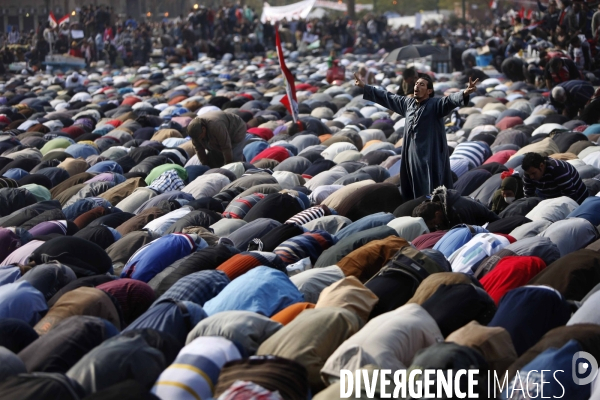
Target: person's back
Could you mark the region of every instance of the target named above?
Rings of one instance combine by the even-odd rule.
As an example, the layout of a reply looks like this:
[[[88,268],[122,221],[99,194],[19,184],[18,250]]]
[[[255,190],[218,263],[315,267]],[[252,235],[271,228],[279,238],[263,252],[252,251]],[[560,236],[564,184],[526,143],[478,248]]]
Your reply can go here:
[[[8,36],[8,43],[11,44],[15,44],[19,42],[20,36],[18,31],[14,30],[10,32]]]
[[[319,135],[331,133],[331,130],[320,120],[316,118],[312,117],[304,117],[300,119],[304,126],[304,129],[308,131],[314,132]]]
[[[449,190],[449,205],[460,218],[460,222],[472,225],[481,226],[499,219],[499,217],[487,207],[476,200],[466,196],[461,196],[460,193],[455,190]]]
[[[202,163],[214,167],[218,167],[236,161],[242,161],[242,154],[243,144],[246,138],[246,124],[240,117],[234,114],[221,111],[212,111],[204,114],[200,117],[195,118],[188,126],[187,131],[193,142],[198,156]],[[210,161],[204,155],[206,149],[215,156],[222,152],[222,157]]]
[[[82,77],[77,73],[76,72],[69,76],[65,82],[65,86],[67,89],[77,87],[83,85],[84,81],[83,77]]]
[[[499,219],[498,216],[484,205],[475,200],[468,197],[462,196],[455,190],[442,186],[435,189],[430,196],[430,200],[426,200],[414,209],[412,215],[414,217],[422,217],[432,233],[437,230],[449,229],[461,223],[472,225],[481,226]]]
[[[566,196],[581,204],[589,194],[576,169],[570,164],[564,161],[554,159],[543,156],[537,153],[527,153],[524,158],[522,163],[522,167],[525,173],[523,179],[525,197],[540,197],[548,199]]]
[[[574,62],[568,58],[564,57],[552,57],[547,65],[545,73],[546,85],[550,88],[557,84],[571,80],[581,79],[581,76],[579,70]]]

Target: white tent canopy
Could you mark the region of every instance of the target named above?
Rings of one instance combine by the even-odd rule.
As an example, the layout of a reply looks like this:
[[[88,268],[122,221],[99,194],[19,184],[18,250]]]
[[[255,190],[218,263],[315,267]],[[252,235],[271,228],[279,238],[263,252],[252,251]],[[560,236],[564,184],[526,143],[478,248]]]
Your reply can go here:
[[[316,0],[306,0],[299,2],[284,6],[271,7],[268,3],[264,2],[261,18],[261,23],[271,22],[275,22],[283,20],[304,19],[310,12],[315,4]]]
[[[347,12],[347,4],[322,0],[306,0],[284,6],[276,6],[274,7],[265,2],[263,5],[263,11],[261,17],[261,23],[271,22],[275,22],[283,20],[305,19],[310,13],[314,6],[323,9],[329,9],[343,12]],[[373,4],[356,4],[354,9],[358,12],[365,10],[373,10]]]

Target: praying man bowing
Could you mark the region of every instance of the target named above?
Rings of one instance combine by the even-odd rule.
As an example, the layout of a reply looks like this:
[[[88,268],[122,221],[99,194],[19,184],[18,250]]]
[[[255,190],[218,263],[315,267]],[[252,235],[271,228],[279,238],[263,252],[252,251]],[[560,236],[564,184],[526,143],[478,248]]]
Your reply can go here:
[[[360,76],[355,74],[355,85],[365,89],[363,98],[381,105],[406,118],[404,130],[402,154],[400,172],[400,181],[401,191],[406,200],[414,199],[432,193],[434,189],[442,185],[449,189],[453,188],[453,181],[450,165],[448,148],[443,118],[457,107],[466,105],[469,100],[469,95],[475,91],[477,82],[470,79],[467,89],[442,98],[434,98],[433,82],[429,76],[423,76],[414,83],[414,97],[399,96],[373,86],[365,85]]]

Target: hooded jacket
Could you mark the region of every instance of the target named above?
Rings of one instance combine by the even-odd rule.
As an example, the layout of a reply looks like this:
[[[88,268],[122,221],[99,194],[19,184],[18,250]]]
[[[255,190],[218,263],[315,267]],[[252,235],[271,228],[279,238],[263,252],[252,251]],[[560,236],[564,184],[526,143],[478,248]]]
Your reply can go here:
[[[489,222],[495,221],[499,219],[497,215],[491,211],[484,205],[468,197],[462,196],[456,190],[448,189],[444,186],[440,186],[433,191],[430,197],[432,201],[438,201],[440,202],[449,221],[450,227],[454,226],[461,223],[482,226]]]

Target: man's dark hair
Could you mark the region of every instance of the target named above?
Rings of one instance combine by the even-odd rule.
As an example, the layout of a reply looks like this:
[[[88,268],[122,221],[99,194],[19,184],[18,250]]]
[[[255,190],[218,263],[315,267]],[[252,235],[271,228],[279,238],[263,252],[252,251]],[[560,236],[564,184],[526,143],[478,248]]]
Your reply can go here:
[[[406,80],[410,78],[415,77],[417,76],[416,69],[415,71],[414,67],[411,67],[406,69],[402,72],[402,76],[404,80]]]
[[[431,220],[435,218],[435,213],[438,211],[442,211],[442,205],[438,202],[429,201],[425,201],[420,204],[414,209],[412,213],[412,217],[421,217],[426,222]]]
[[[420,74],[418,79],[422,79],[427,81],[427,89],[431,89],[432,91],[432,93],[428,96],[431,98],[435,97],[434,96],[434,91],[433,93],[434,88],[433,86],[433,82],[432,78],[428,75],[424,74]]]
[[[548,63],[548,67],[551,73],[557,73],[559,69],[563,66],[563,62],[561,58],[559,57],[552,57]]]
[[[522,164],[522,168],[525,172],[526,171],[531,167],[540,169],[539,168],[541,163],[545,162],[545,157],[538,153],[532,152],[528,152],[530,153],[526,153],[523,159]]]
[[[287,133],[290,137],[291,136],[304,130],[303,123],[300,121],[297,122],[299,123],[294,123],[287,129]]]

